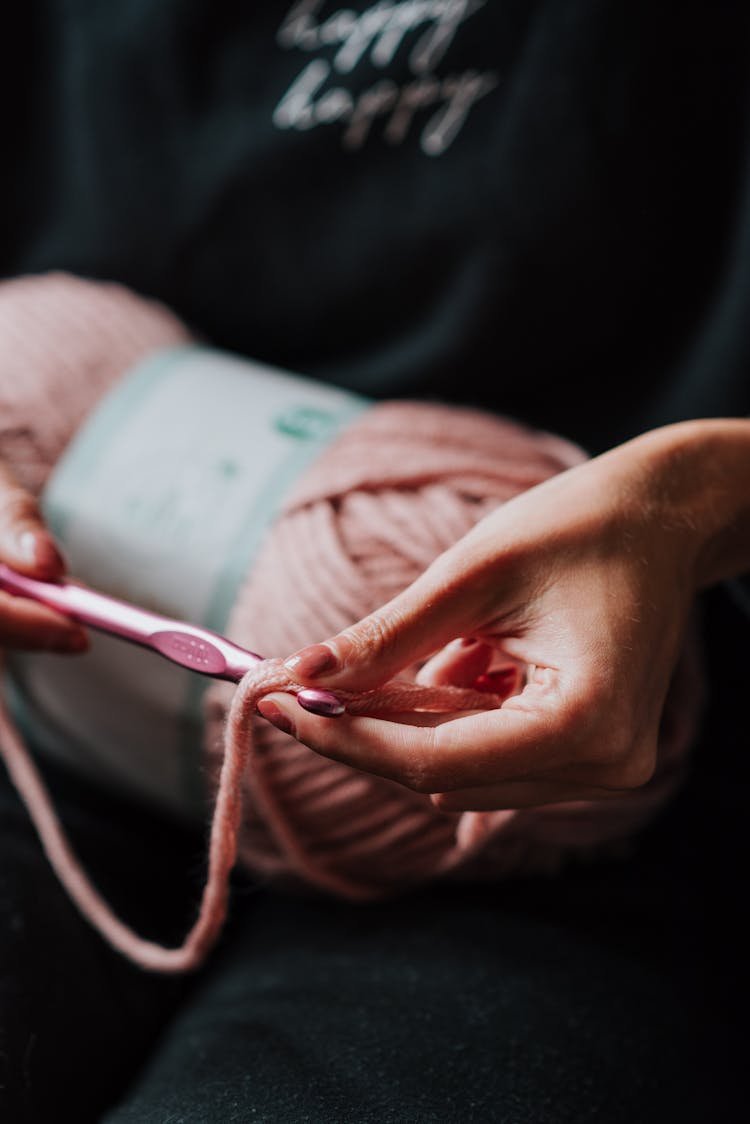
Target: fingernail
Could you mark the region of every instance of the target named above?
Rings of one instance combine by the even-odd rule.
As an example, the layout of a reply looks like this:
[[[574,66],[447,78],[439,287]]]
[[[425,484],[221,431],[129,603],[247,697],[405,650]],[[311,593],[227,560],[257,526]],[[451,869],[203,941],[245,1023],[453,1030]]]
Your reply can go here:
[[[311,713],[324,717],[341,717],[345,712],[345,706],[338,697],[329,691],[317,688],[304,688],[297,693],[297,701],[300,706]]]
[[[339,665],[336,657],[328,646],[322,644],[318,644],[302,649],[286,660],[284,665],[288,671],[296,677],[302,679],[314,678],[337,670]]]
[[[33,531],[27,530],[20,535],[18,542],[22,557],[28,562],[49,569],[57,569],[62,568],[64,564],[60,553],[54,544],[48,537]]]
[[[287,734],[294,736],[295,732],[295,726],[290,717],[285,713],[281,709],[276,703],[268,699],[261,699],[257,705],[258,712],[278,729]]]
[[[31,563],[36,563],[36,547],[37,543],[36,536],[32,531],[25,531],[20,536],[18,540],[19,551],[22,557],[27,561]]]

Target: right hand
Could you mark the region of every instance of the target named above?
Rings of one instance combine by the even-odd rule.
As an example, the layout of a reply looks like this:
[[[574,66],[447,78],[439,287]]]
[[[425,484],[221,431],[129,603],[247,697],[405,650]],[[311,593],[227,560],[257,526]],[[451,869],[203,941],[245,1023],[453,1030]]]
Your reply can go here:
[[[65,570],[65,563],[54,540],[44,525],[35,498],[19,484],[6,464],[0,461],[0,560],[17,572],[42,580],[61,578]],[[89,646],[86,630],[63,614],[25,597],[17,597],[0,589],[0,648],[54,651],[64,653],[84,652]]]

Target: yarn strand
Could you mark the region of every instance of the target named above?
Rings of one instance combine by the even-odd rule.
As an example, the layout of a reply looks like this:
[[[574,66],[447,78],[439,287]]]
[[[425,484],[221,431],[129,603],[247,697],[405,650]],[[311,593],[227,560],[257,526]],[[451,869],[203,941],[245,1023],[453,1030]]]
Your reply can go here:
[[[295,691],[299,686],[289,676],[280,660],[267,660],[247,673],[237,687],[226,719],[224,751],[210,831],[207,874],[196,920],[180,947],[170,948],[142,937],[118,917],[86,873],[63,828],[40,773],[9,712],[4,698],[0,697],[0,750],[10,777],[26,807],[51,866],[79,911],[111,946],[144,970],[167,974],[187,973],[200,967],[219,938],[228,914],[230,875],[237,858],[237,840],[243,808],[241,779],[253,754],[252,722],[260,698],[274,691]],[[339,692],[351,713],[376,714],[418,709],[439,712],[483,709],[500,705],[499,697],[467,689],[447,687],[433,688],[395,681],[379,692]],[[326,889],[355,893],[357,885],[313,865],[271,800],[271,792],[264,786],[274,829],[307,877]]]

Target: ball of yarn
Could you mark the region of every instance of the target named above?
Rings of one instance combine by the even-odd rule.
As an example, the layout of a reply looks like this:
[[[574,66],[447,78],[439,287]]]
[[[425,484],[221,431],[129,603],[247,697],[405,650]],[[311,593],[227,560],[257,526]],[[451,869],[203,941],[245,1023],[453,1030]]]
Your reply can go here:
[[[63,273],[40,274],[0,282],[0,456],[14,471],[20,483],[35,495],[40,493],[50,473],[82,422],[102,397],[126,371],[155,349],[190,342],[191,332],[162,304],[141,298],[117,283],[88,281]]]
[[[476,409],[433,402],[389,401],[376,404],[333,441],[289,494],[240,590],[226,633],[240,645],[275,656],[238,688],[214,682],[205,695],[206,782],[215,799],[208,882],[196,928],[181,950],[161,950],[127,932],[95,894],[74,889],[85,879],[59,830],[46,838],[47,851],[81,908],[117,947],[146,967],[180,971],[200,964],[218,935],[226,912],[228,874],[236,859],[260,878],[300,891],[318,889],[356,901],[401,892],[438,878],[481,878],[554,871],[571,856],[589,858],[630,839],[659,810],[681,781],[700,713],[702,680],[697,643],[689,641],[676,671],[665,710],[655,773],[647,785],[616,800],[454,815],[438,811],[427,796],[323,758],[262,720],[253,704],[267,691],[290,686],[281,659],[300,647],[320,640],[355,622],[402,590],[438,555],[500,503],[586,458],[583,451],[564,439]],[[54,274],[3,282],[0,292],[0,454],[26,486],[37,494],[78,426],[116,379],[151,350],[191,340],[191,332],[167,310],[119,286]],[[5,714],[0,735],[7,761],[20,760],[20,740]],[[450,689],[415,688],[434,708],[452,709]],[[13,774],[29,805],[45,799],[36,780],[24,789],[25,764]],[[351,709],[377,713],[378,693],[350,697]],[[458,705],[500,705],[501,698],[473,692]],[[395,689],[408,690],[419,669],[406,669]]]

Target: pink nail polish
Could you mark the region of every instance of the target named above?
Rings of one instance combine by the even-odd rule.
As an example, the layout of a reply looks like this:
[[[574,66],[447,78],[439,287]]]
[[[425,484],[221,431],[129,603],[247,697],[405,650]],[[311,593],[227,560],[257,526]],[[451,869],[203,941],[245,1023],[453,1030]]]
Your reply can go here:
[[[303,680],[320,676],[338,670],[338,661],[331,650],[326,645],[318,644],[303,649],[289,658],[285,663],[286,669],[296,677]]]
[[[61,569],[64,565],[60,553],[53,542],[46,536],[31,531],[27,531],[22,533],[18,541],[21,554],[27,562],[51,570]]]
[[[26,561],[32,564],[36,562],[36,537],[34,533],[30,531],[26,531],[21,534],[18,540],[18,544],[21,555]]]

